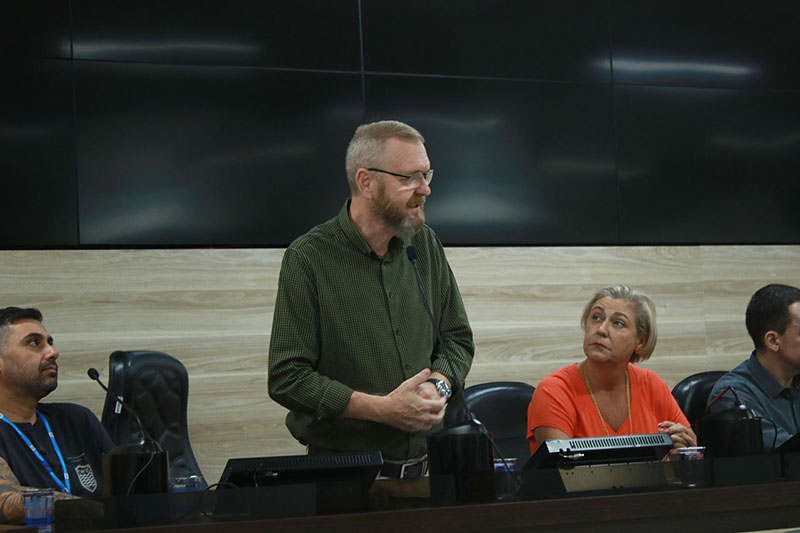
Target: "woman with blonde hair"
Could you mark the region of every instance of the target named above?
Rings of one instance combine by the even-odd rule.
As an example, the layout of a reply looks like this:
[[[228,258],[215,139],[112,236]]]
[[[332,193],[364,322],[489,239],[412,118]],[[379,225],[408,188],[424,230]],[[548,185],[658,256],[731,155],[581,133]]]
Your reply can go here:
[[[599,289],[585,307],[582,317],[585,359],[562,369],[543,379],[536,388],[528,412],[528,439],[533,454],[542,442],[553,439],[657,433],[669,433],[676,447],[696,446],[696,437],[666,384],[653,371],[637,367],[632,364],[648,359],[654,350],[657,338],[654,303],[644,293],[624,285]]]

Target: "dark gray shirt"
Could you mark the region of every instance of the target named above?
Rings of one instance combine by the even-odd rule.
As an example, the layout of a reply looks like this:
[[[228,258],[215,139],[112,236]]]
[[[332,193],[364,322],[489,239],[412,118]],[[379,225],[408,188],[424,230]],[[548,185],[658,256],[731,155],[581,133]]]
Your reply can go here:
[[[765,451],[772,451],[774,439],[776,448],[800,430],[800,385],[796,379],[790,388],[783,387],[759,362],[754,351],[749,358],[719,379],[710,393],[710,401],[727,386],[731,386],[746,407],[753,410],[757,416],[771,420],[777,427],[777,438],[775,438],[775,428],[767,421],[762,421],[762,432]],[[712,413],[733,407],[735,403],[733,395],[726,392],[711,408]]]

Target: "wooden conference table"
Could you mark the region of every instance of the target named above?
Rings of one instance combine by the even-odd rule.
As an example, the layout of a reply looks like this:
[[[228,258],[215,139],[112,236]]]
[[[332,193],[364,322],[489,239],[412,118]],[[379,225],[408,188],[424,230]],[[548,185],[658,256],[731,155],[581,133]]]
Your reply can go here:
[[[664,532],[750,531],[800,527],[800,481],[778,481],[778,482],[716,487],[686,488],[680,487],[643,492],[522,501],[481,503],[435,507],[404,502],[402,496],[396,500],[399,508],[350,513],[231,521],[213,521],[209,519],[179,524],[100,530],[105,531],[143,532],[191,532],[195,533],[283,531],[329,531],[333,532],[374,531],[386,532],[463,531],[629,531]],[[379,480],[372,489],[404,492],[402,482],[390,481],[388,485]],[[416,480],[417,485],[428,482],[424,480]]]

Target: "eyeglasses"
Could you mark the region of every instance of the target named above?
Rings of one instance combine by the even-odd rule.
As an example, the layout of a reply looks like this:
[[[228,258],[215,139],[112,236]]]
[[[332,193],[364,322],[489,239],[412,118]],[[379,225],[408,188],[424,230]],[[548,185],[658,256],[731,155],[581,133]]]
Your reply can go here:
[[[399,179],[403,185],[409,188],[418,188],[423,182],[430,185],[435,170],[431,169],[425,172],[419,171],[406,175],[392,172],[376,168],[367,168],[368,171],[378,172],[394,176]]]

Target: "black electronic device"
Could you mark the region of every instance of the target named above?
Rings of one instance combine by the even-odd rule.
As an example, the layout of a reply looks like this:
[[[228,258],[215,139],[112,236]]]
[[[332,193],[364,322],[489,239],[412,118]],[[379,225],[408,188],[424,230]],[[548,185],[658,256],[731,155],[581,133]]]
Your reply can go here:
[[[668,480],[662,460],[673,446],[672,438],[665,433],[547,440],[541,445],[522,470],[522,485],[516,496],[520,498],[558,497],[570,493],[638,490],[667,486]]]
[[[275,513],[274,509],[254,509],[247,494],[242,498],[235,489],[272,488],[284,487],[293,490],[306,490],[309,502],[314,507],[311,514],[360,511],[368,508],[368,492],[384,463],[381,451],[358,452],[229,459],[219,481],[217,493],[218,504],[213,514],[218,516],[239,514],[248,515],[260,514],[269,515]]]
[[[755,416],[754,412],[745,406],[731,386],[725,388],[710,401],[706,409],[707,412],[726,392],[730,392],[735,401],[734,407],[711,413],[697,419],[695,427],[698,443],[706,447],[707,456],[720,457],[756,455],[764,453],[761,418]]]
[[[294,483],[304,483],[335,480],[354,479],[359,480],[369,487],[377,476],[383,464],[382,454],[378,451],[362,452],[281,456],[254,458],[235,458],[229,459],[219,481],[219,487],[224,488],[233,486],[242,488]]]
[[[649,462],[656,462],[661,460],[673,446],[673,441],[667,433],[563,439],[555,439],[546,441],[540,445],[536,452],[525,465],[524,469],[540,468],[545,467],[591,465]]]

